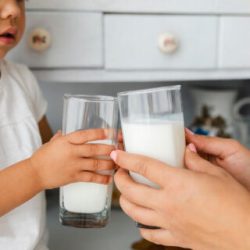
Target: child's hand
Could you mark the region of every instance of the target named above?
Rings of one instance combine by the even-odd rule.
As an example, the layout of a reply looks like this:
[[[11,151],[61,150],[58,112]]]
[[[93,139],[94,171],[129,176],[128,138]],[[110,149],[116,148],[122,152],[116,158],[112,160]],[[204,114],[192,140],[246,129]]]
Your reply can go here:
[[[188,130],[186,130],[186,138],[189,143],[193,143],[199,153],[207,159],[214,164],[223,168],[226,170],[235,178],[242,184],[250,190],[250,152],[247,148],[243,147],[240,143],[234,140],[230,139],[226,139],[214,137],[210,137],[197,135],[193,134]]]
[[[118,149],[120,150],[124,150],[125,147],[124,146],[123,135],[121,130],[119,130],[118,133],[118,140],[117,138],[118,142]]]
[[[64,136],[59,133],[54,136],[51,141],[43,145],[40,149],[35,152],[29,160],[30,164],[41,183],[41,189],[50,189],[74,182],[93,182],[106,184],[110,181],[111,177],[98,174],[96,172],[100,170],[111,170],[115,167],[113,161],[103,158],[98,160],[98,156],[109,156],[110,152],[114,150],[114,146],[102,144],[85,144],[88,142],[107,139],[104,129],[93,129],[87,130],[77,131]]]

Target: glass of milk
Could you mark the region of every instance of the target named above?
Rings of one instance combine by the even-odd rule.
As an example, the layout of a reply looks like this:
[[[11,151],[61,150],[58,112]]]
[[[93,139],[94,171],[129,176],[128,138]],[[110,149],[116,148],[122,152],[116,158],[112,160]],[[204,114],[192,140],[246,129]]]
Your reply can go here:
[[[118,101],[120,113],[123,137],[126,151],[132,153],[144,155],[157,159],[173,167],[183,167],[184,161],[185,140],[184,125],[184,121],[181,102],[181,86],[169,86],[157,88],[131,91],[118,93]],[[136,173],[130,172],[131,176],[138,182],[158,188],[156,184],[143,177]]]
[[[79,182],[77,183],[69,184],[60,188],[60,222],[65,225],[83,228],[99,228],[103,227],[107,224],[110,212],[113,183],[107,185],[84,182]],[[108,138],[109,139],[89,142],[103,144],[116,145],[116,136],[118,116],[118,110],[117,99],[113,97],[107,96],[70,95],[66,94],[64,98],[63,129],[63,134],[67,134],[73,131],[98,128],[108,129],[110,132]]]

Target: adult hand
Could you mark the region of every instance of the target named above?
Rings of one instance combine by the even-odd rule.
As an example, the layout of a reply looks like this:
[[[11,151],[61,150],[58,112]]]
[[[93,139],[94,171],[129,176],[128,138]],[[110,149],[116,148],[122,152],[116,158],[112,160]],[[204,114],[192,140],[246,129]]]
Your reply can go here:
[[[196,135],[192,133],[186,129],[186,138],[188,142],[194,144],[199,153],[207,159],[212,163],[223,168],[228,172],[241,183],[250,190],[250,151],[235,140],[231,139],[227,139],[221,138]]]
[[[194,145],[189,145],[185,153],[185,164],[188,169],[174,168],[156,160],[143,156],[135,155],[120,151],[116,151],[112,152],[111,157],[121,168],[115,175],[115,182],[121,193],[120,203],[123,210],[134,220],[142,224],[160,227],[161,229],[152,230],[146,229],[140,229],[142,236],[146,239],[155,243],[170,246],[176,246],[202,250],[229,250],[234,249],[241,250],[250,249],[250,241],[248,236],[250,229],[250,196],[247,190],[233,178],[224,170],[201,158],[195,151]],[[156,189],[133,181],[126,170],[136,172],[156,183],[160,188]]]
[[[102,144],[86,144],[89,142],[97,140],[105,140],[107,136],[104,129],[92,129],[90,130],[84,130],[71,133],[64,136],[60,133],[56,135],[47,143],[43,145],[40,149],[35,152],[29,160],[30,164],[41,183],[41,189],[48,189],[64,185],[73,182],[93,182],[106,184],[111,180],[111,176],[98,174],[97,171],[107,170],[111,170],[115,167],[113,161],[101,156],[109,156],[110,152],[114,150],[114,146]]]

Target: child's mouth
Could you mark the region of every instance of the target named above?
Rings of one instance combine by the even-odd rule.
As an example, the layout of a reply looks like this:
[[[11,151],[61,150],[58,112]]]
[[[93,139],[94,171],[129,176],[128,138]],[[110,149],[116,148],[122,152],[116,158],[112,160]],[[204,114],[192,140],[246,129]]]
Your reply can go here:
[[[15,40],[15,35],[11,33],[7,32],[6,33],[0,34],[0,40],[2,43],[9,44],[13,43]]]

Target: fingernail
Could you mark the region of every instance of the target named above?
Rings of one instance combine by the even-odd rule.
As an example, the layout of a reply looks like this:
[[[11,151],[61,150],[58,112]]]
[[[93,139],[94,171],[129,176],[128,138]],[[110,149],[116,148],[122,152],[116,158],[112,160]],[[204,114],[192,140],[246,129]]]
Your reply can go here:
[[[188,145],[189,150],[195,153],[197,153],[197,151],[195,145],[192,143]]]
[[[185,128],[185,130],[188,134],[193,135],[194,135],[194,132],[187,128]]]
[[[111,159],[114,161],[116,161],[117,157],[117,152],[116,151],[112,151],[110,155]]]

